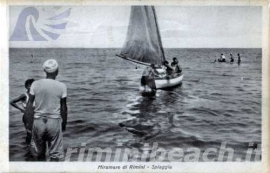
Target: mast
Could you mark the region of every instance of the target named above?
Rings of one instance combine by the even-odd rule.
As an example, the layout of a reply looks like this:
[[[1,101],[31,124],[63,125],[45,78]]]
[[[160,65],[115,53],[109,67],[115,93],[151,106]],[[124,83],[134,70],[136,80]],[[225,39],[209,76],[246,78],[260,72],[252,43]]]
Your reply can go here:
[[[163,61],[162,64],[165,60],[165,56],[162,42],[160,34],[159,26],[157,21],[156,12],[154,6],[151,6],[153,10],[154,17],[156,25],[158,38],[161,50],[163,58]]]

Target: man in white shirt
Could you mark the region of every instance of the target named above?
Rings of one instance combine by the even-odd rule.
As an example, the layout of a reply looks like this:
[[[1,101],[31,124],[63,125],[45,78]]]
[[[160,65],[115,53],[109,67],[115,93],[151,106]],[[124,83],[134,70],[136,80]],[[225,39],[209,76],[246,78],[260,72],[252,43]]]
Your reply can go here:
[[[221,54],[221,59],[222,61],[226,61],[226,58],[224,54]]]
[[[28,119],[33,119],[31,124],[31,120],[28,121],[30,127],[32,124],[32,140],[36,156],[38,161],[46,161],[46,147],[48,143],[48,146],[50,161],[63,161],[64,157],[63,143],[62,138],[63,138],[62,131],[66,130],[67,116],[67,107],[66,103],[67,93],[67,89],[65,84],[55,80],[58,73],[58,65],[57,61],[53,59],[48,59],[43,65],[44,70],[46,74],[46,79],[41,79],[33,83],[30,90],[29,99],[28,103],[26,108],[26,112]],[[31,109],[35,100],[35,106],[34,113],[31,113],[31,111],[27,111]]]

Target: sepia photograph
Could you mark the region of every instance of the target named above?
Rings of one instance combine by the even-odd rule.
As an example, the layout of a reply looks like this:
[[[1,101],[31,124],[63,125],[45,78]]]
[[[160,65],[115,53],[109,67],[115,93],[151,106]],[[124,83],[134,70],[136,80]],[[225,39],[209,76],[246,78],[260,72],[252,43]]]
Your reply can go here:
[[[153,4],[141,5],[8,5],[8,40],[9,83],[8,134],[8,157],[10,163],[57,162],[95,162],[93,169],[100,172],[131,171],[177,171],[175,164],[180,166],[184,163],[261,163],[263,159],[262,148],[263,100],[262,96],[263,68],[263,7],[259,5],[218,5],[214,6],[157,5]],[[125,164],[114,164],[120,162]]]

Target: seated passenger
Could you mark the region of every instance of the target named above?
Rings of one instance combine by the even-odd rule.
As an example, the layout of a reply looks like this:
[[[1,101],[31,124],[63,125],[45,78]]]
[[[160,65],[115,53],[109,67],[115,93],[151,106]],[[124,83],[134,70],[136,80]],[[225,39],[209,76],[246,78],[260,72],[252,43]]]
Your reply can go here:
[[[170,66],[168,61],[166,61],[165,60],[164,65],[166,68],[165,67],[167,77],[172,77],[172,76],[174,72],[173,68]]]
[[[171,66],[174,70],[174,73],[178,74],[182,72],[182,70],[180,66],[178,64],[178,60],[175,56],[173,59],[173,63],[172,61]]]

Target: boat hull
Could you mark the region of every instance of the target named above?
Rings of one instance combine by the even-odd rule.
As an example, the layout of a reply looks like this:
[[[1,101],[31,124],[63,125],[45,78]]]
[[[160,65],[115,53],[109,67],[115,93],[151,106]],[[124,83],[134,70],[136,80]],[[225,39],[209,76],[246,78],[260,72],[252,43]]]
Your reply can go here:
[[[183,74],[180,74],[180,75],[173,78],[164,77],[162,78],[155,78],[155,82],[157,90],[158,89],[162,89],[175,87],[181,84],[183,79]]]

